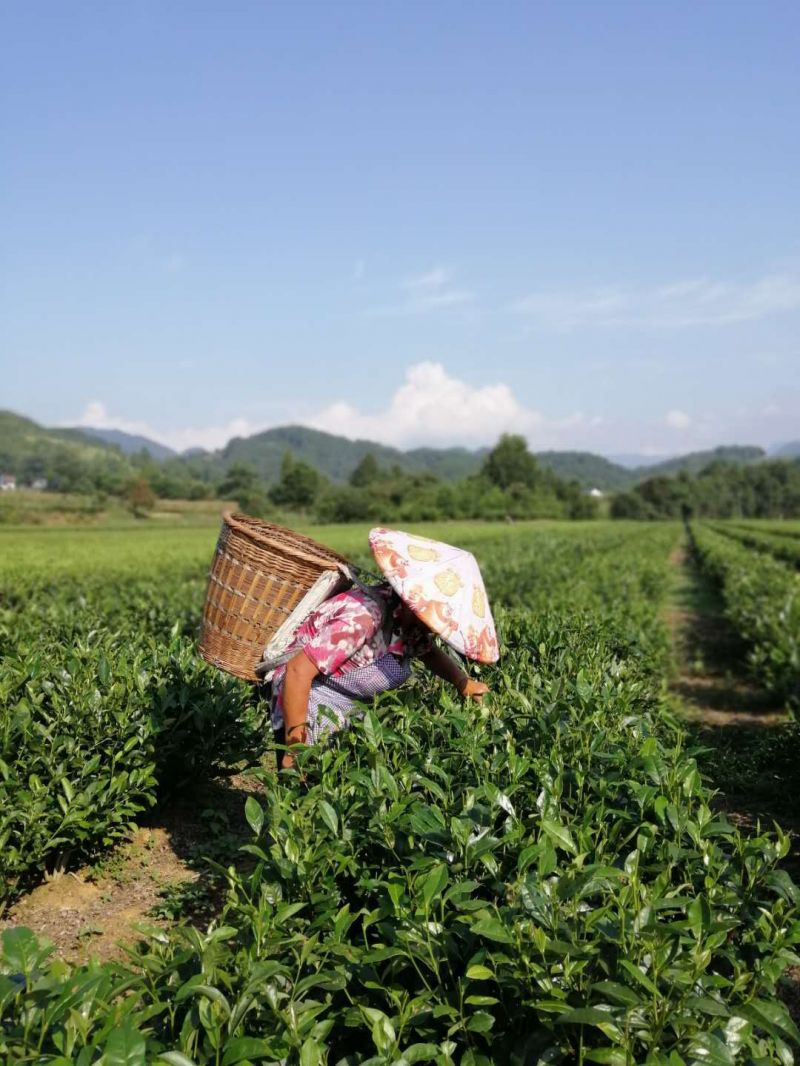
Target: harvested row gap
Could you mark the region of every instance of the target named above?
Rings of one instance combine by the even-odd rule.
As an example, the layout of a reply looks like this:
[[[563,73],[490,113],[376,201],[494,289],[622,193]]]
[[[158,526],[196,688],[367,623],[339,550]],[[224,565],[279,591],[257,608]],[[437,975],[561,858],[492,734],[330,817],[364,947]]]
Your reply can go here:
[[[246,795],[263,790],[259,782],[243,773],[232,777],[212,780],[160,807],[143,820],[130,841],[120,845],[89,866],[54,876],[21,897],[0,922],[0,929],[23,925],[54,943],[56,956],[78,964],[93,957],[105,960],[124,957],[126,948],[141,938],[140,925],[165,927],[181,919],[203,926],[220,910],[225,886],[206,861],[208,857],[225,865],[248,866],[250,861],[238,850],[251,836],[244,817]]]
[[[702,761],[704,771],[719,792],[715,803],[744,832],[770,827],[776,822],[792,836],[792,848],[784,864],[796,882],[800,877],[800,812],[796,803],[795,767],[786,753],[793,749],[783,743],[788,731],[798,728],[782,703],[746,676],[746,648],[723,614],[724,605],[719,591],[700,569],[685,539],[672,551],[673,582],[665,617],[671,636],[673,652],[673,675],[669,685],[676,708],[696,740],[709,750]],[[800,967],[787,970],[781,993],[795,1021],[800,1022]]]
[[[674,568],[674,579],[667,615],[673,645],[675,672],[671,682],[671,690],[681,703],[685,717],[704,726],[728,727],[742,725],[757,727],[775,726],[788,721],[789,716],[783,703],[752,681],[746,674],[746,648],[723,614],[723,603],[719,592],[703,573],[692,557],[689,545],[683,540],[673,551],[670,560]]]

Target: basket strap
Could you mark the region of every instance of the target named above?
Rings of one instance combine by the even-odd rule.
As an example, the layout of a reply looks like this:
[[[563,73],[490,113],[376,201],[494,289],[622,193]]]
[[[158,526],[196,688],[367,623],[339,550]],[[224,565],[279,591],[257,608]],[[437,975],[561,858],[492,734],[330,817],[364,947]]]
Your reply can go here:
[[[353,584],[364,591],[369,592],[375,583],[385,583],[385,577],[376,574],[353,563],[348,563],[346,567],[341,567],[342,571],[353,581]],[[370,583],[366,580],[370,578]]]

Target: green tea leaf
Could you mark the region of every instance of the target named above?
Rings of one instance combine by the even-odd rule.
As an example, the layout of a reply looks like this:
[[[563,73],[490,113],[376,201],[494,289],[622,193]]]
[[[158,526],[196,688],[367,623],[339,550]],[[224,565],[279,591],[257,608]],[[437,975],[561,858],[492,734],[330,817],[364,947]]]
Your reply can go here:
[[[107,1066],[146,1066],[146,1046],[144,1036],[127,1023],[123,1027],[112,1030],[107,1039],[104,1050],[104,1055]]]
[[[468,1017],[466,1027],[469,1031],[483,1033],[490,1031],[494,1027],[495,1021],[494,1016],[485,1011],[479,1010]]]
[[[573,854],[577,854],[577,848],[570,832],[568,828],[562,824],[553,821],[544,817],[541,822],[541,826],[544,832],[561,848]]]
[[[275,1058],[275,1052],[273,1043],[266,1039],[248,1036],[243,1036],[225,1044],[225,1049],[222,1059],[222,1066],[233,1066],[248,1059],[269,1058]]]
[[[699,1033],[693,1037],[690,1046],[690,1054],[694,1055],[696,1059],[711,1066],[735,1066],[735,1059],[726,1045],[719,1039],[711,1033]]]
[[[447,884],[449,879],[448,870],[446,864],[439,864],[430,871],[424,875],[423,890],[423,900],[426,911],[430,908],[431,903],[440,896]]]
[[[256,836],[260,835],[263,827],[264,819],[264,812],[258,801],[252,796],[248,796],[245,802],[245,817],[250,827]]]
[[[501,943],[509,944],[514,941],[505,927],[498,919],[490,918],[478,919],[471,927],[473,932],[482,937]]]
[[[319,811],[322,819],[334,835],[338,835],[338,817],[336,812],[329,802],[325,800],[320,800],[318,806]]]
[[[610,1010],[604,1010],[594,1007],[583,1007],[573,1009],[559,1015],[556,1021],[561,1024],[576,1024],[605,1025],[614,1020],[614,1016]]]

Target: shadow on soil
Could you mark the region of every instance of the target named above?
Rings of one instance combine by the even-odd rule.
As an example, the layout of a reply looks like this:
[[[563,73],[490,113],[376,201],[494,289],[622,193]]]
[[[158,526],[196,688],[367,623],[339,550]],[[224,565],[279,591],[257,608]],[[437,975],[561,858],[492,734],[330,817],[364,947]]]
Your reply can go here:
[[[163,889],[158,902],[149,912],[152,916],[175,920],[182,919],[199,926],[207,924],[221,909],[225,888],[223,876],[216,871],[213,864],[235,867],[241,873],[253,865],[253,860],[240,850],[242,845],[251,841],[253,835],[245,819],[244,806],[247,797],[262,790],[260,783],[242,773],[231,777],[208,781],[172,801],[143,821],[143,827],[166,832],[172,854],[190,875]]]
[[[233,866],[243,874],[254,861],[239,849],[252,838],[243,809],[249,794],[261,791],[260,782],[243,774],[207,780],[165,803],[141,820],[131,839],[75,871],[51,877],[21,897],[0,922],[0,927],[24,925],[53,942],[57,955],[71,962],[83,962],[94,956],[102,960],[124,957],[125,947],[142,938],[141,928],[186,921],[202,928],[219,913],[225,898],[226,880],[213,866]]]
[[[796,832],[800,831],[800,813],[797,808],[794,784],[800,751],[800,726],[792,721],[784,705],[747,676],[747,650],[724,616],[721,596],[686,550],[676,562],[681,563],[672,600],[672,610],[677,664],[671,688],[697,741],[710,750],[704,761],[704,770],[720,794],[722,804],[741,825],[770,824],[773,820]],[[795,840],[793,863],[800,873],[800,857]]]
[[[783,703],[751,681],[747,674],[747,648],[723,615],[724,605],[719,592],[702,572],[687,550],[680,553],[677,561],[681,564],[681,572],[674,589],[673,608],[678,673],[672,684],[673,692],[689,705],[688,709],[697,708],[701,713],[713,710],[724,712],[724,716],[712,723],[721,727],[739,725],[758,726],[778,724],[787,718]]]

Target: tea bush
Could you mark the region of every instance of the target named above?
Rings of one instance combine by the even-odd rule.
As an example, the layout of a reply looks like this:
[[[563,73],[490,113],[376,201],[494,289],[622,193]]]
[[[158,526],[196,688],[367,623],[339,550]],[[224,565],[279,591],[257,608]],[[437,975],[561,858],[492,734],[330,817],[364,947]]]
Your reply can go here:
[[[228,870],[229,895],[219,921],[204,932],[186,926],[154,934],[127,963],[67,968],[25,929],[6,931],[0,964],[0,1053],[13,1063],[97,1064],[196,1063],[378,1064],[432,1062],[447,1066],[556,1063],[790,1063],[798,1032],[775,997],[776,984],[800,944],[799,891],[779,865],[789,846],[784,834],[743,837],[713,810],[696,758],[664,707],[667,644],[658,611],[668,580],[666,557],[678,534],[674,527],[641,527],[563,536],[547,532],[484,541],[477,549],[495,605],[504,649],[502,664],[486,672],[493,691],[485,706],[462,705],[427,676],[382,699],[332,745],[300,754],[298,772],[280,776],[260,770],[266,795],[248,800],[253,870],[245,877]]]
[[[796,704],[800,701],[800,575],[784,563],[737,542],[700,523],[692,532],[693,547],[702,567],[721,589],[726,615],[749,647],[749,663],[754,675],[766,688]]]
[[[155,575],[145,580],[128,578],[115,585],[107,581],[64,579],[53,588],[39,582],[18,582],[5,593],[0,618],[0,703],[6,709],[0,722],[0,902],[13,896],[29,877],[40,875],[46,861],[64,864],[73,850],[108,844],[126,834],[134,817],[187,778],[252,754],[263,746],[263,722],[246,701],[247,687],[207,667],[197,656],[193,640],[203,581]]]
[[[205,666],[193,652],[206,580],[196,560],[198,531],[189,530],[187,560],[180,563],[179,541],[172,534],[162,543],[146,533],[152,555],[151,571],[142,576],[141,546],[129,531],[109,531],[116,553],[101,552],[102,566],[87,570],[87,561],[100,544],[96,530],[70,535],[72,547],[54,570],[33,554],[25,567],[6,559],[0,601],[0,699],[6,712],[0,727],[0,903],[10,898],[48,863],[63,865],[83,848],[106,845],[126,834],[132,819],[186,779],[249,756],[253,762],[264,745],[264,719],[248,705],[248,687]],[[607,553],[644,535],[634,528],[571,528],[534,533],[479,527],[461,538],[488,560],[490,589],[507,602],[527,587],[529,601],[543,605],[569,587],[584,606],[597,600],[596,588],[608,581]],[[52,531],[39,537],[43,544],[56,545]],[[614,584],[609,600],[620,590]]]
[[[767,528],[759,529],[725,523],[714,523],[709,526],[716,532],[728,537],[741,544],[765,552],[782,561],[788,563],[796,568],[800,568],[800,538],[796,534],[779,531],[775,532]]]
[[[606,621],[514,613],[500,617],[507,660],[491,676],[495,697],[486,707],[460,706],[430,680],[385,698],[334,745],[301,756],[301,773],[279,777],[263,771],[266,799],[247,801],[255,869],[244,879],[229,871],[230,895],[219,924],[204,933],[186,928],[154,937],[130,964],[67,968],[47,961],[41,946],[20,929],[6,935],[0,987],[6,1055],[14,1062],[173,1062],[400,1063],[476,1064],[558,1062],[789,1062],[796,1031],[773,991],[800,938],[797,889],[777,865],[789,844],[784,836],[745,838],[712,811],[695,759],[658,703],[657,657],[641,657]]]

